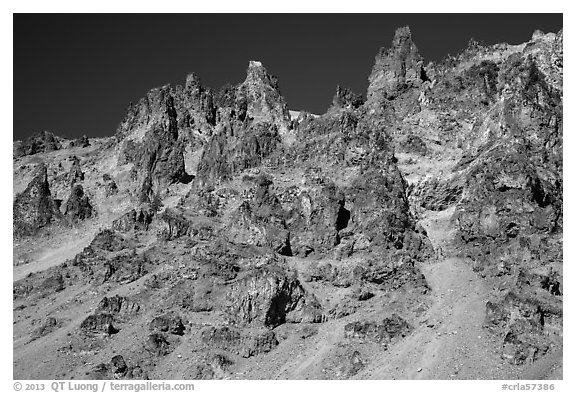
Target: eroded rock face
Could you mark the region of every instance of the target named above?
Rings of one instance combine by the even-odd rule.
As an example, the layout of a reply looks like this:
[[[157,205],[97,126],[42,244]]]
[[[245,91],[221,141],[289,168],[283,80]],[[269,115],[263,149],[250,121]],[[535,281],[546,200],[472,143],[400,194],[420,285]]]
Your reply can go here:
[[[175,108],[177,112],[178,125],[179,131],[184,139],[194,146],[201,145],[202,142],[211,136],[216,120],[216,106],[214,103],[213,93],[201,84],[200,78],[193,73],[188,75],[184,87],[176,86],[174,94],[175,102]]]
[[[223,180],[229,180],[235,174],[242,170],[254,167],[260,164],[263,158],[271,154],[280,142],[280,136],[275,125],[268,123],[255,123],[245,127],[241,125],[239,129],[225,127],[222,131],[214,135],[207,145],[198,165],[196,181],[201,185],[210,184]]]
[[[499,302],[499,306],[508,317],[509,324],[504,329],[505,336],[504,355],[516,363],[530,362],[542,356],[552,342],[543,331],[548,329],[558,331],[562,301],[550,292],[559,293],[559,285],[547,283],[558,280],[526,279],[526,277],[542,276],[541,270],[547,272],[544,277],[561,277],[563,213],[562,137],[562,105],[561,94],[540,69],[551,69],[538,63],[530,53],[527,46],[524,54],[513,54],[500,64],[495,86],[499,102],[470,130],[474,136],[467,146],[466,155],[457,168],[464,176],[462,196],[457,205],[453,219],[458,229],[458,241],[463,253],[474,261],[474,268],[482,275],[516,281],[519,295],[512,301]],[[544,314],[538,310],[519,312],[525,308],[531,308],[543,300],[551,311]],[[534,296],[526,296],[529,292],[539,293]]]
[[[92,217],[94,213],[92,205],[91,205],[87,195],[84,194],[83,186],[79,185],[75,185],[73,188],[69,198],[66,203],[65,208],[64,215],[68,217],[72,222],[76,222],[79,220],[85,220]]]
[[[46,135],[20,149],[18,154],[40,154],[17,161],[25,175],[35,160],[48,158],[51,171],[43,170],[14,202],[14,233],[32,233],[59,219],[59,211],[50,195],[49,179],[55,195],[73,185],[73,192],[63,209],[72,222],[91,218],[90,224],[112,227],[99,232],[88,247],[63,264],[25,277],[14,284],[15,316],[31,303],[50,302],[74,293],[70,307],[93,298],[93,294],[131,293],[125,296],[107,294],[81,325],[77,352],[63,348],[68,355],[105,348],[132,333],[139,346],[96,366],[89,375],[95,378],[146,378],[178,355],[178,344],[185,343],[190,358],[180,371],[187,377],[202,379],[230,378],[234,372],[232,359],[262,356],[266,361],[280,358],[263,354],[294,344],[295,340],[320,341],[334,324],[345,328],[319,365],[340,378],[363,377],[363,369],[377,358],[362,351],[369,346],[387,348],[420,327],[411,326],[426,309],[430,288],[418,266],[435,258],[431,243],[417,219],[438,211],[455,212],[451,221],[457,241],[446,246],[470,262],[477,273],[502,290],[487,301],[485,326],[502,345],[502,356],[517,365],[537,360],[561,343],[563,278],[562,269],[563,198],[562,159],[562,35],[535,35],[528,45],[483,47],[473,44],[460,56],[425,67],[407,27],[397,31],[390,49],[379,52],[370,79],[367,99],[339,86],[330,109],[320,116],[302,112],[291,120],[276,79],[258,62],[250,62],[245,82],[212,92],[194,74],[189,75],[184,86],[155,88],[129,110],[116,135],[99,149],[82,150],[89,142],[83,138],[70,144],[75,156],[70,171],[52,160],[65,153],[39,155],[59,147],[60,139]],[[38,318],[39,326],[31,337],[48,335],[67,320]],[[378,321],[362,319],[378,307],[397,313]],[[102,193],[89,187],[92,180],[101,176]]]
[[[185,327],[180,316],[175,313],[165,313],[167,314],[160,315],[153,318],[149,325],[150,330],[155,330],[181,336],[184,334],[186,328]]]
[[[290,116],[284,99],[280,93],[277,78],[269,74],[262,64],[257,61],[250,61],[248,67],[246,80],[240,85],[238,90],[241,97],[247,102],[246,111],[247,117],[256,123],[266,123],[275,125],[280,135],[286,137],[289,130]]]
[[[163,213],[159,215],[159,219],[165,224],[165,228],[161,229],[161,237],[167,240],[171,240],[185,236],[190,235],[192,229],[190,223],[182,214],[175,210],[170,209],[166,209]]]
[[[278,345],[278,341],[273,331],[266,329],[254,329],[243,332],[237,329],[224,326],[225,327],[208,327],[201,332],[201,338],[204,343],[214,347],[224,349],[231,352],[236,353],[243,357],[247,358],[272,351]]]
[[[129,247],[123,236],[119,235],[113,230],[105,229],[98,232],[88,247],[82,252],[87,255],[92,255],[102,251],[115,252],[124,250]]]
[[[126,297],[116,295],[112,297],[104,297],[100,302],[96,310],[96,313],[100,313],[113,315],[116,318],[122,320],[126,320],[139,313],[141,308],[139,304],[133,301]]]
[[[114,319],[112,315],[108,314],[92,314],[85,319],[82,323],[80,327],[83,332],[87,334],[95,334],[104,333],[110,335],[118,333],[118,331],[113,325]]]
[[[364,102],[364,101],[361,95],[355,93],[350,89],[342,87],[338,85],[337,87],[335,96],[334,96],[331,110],[337,110],[341,108],[348,109],[356,109],[360,107]]]
[[[197,380],[202,380],[223,379],[229,375],[229,370],[234,363],[229,357],[221,353],[209,353],[200,362],[191,366],[185,374],[186,378]]]
[[[158,357],[162,357],[167,355],[174,351],[174,346],[165,333],[151,333],[148,337],[144,344],[144,349],[154,356]]]
[[[396,30],[391,48],[386,50],[382,49],[376,57],[372,72],[369,78],[370,83],[368,91],[368,103],[378,105],[384,99],[392,99],[399,95],[402,91],[412,86],[417,86],[427,79],[423,66],[423,59],[413,41],[409,27],[404,27]]]
[[[278,266],[264,266],[250,271],[241,278],[230,284],[226,296],[226,303],[224,307],[231,319],[239,325],[249,324],[254,322],[269,327],[275,327],[285,322],[289,313],[297,309],[305,297],[305,292],[298,280],[293,273],[287,273]]]
[[[72,165],[68,175],[68,181],[71,187],[75,185],[75,183],[80,182],[84,180],[84,174],[81,169],[80,162],[80,161],[77,156],[73,156],[71,159],[72,161]]]
[[[61,218],[61,214],[56,205],[52,197],[49,186],[46,166],[41,163],[36,171],[36,175],[23,192],[17,195],[13,203],[13,228],[15,236],[26,236],[35,234],[40,229]]]
[[[96,285],[101,285],[105,283],[116,283],[125,284],[136,280],[148,273],[152,263],[145,254],[136,254],[135,250],[129,251],[123,251],[130,247],[122,236],[110,230],[103,230],[97,234],[91,244],[73,258],[70,262],[71,267],[78,270],[78,275],[84,280]]]
[[[119,160],[122,164],[133,164],[137,182],[141,184],[141,198],[145,202],[150,202],[153,195],[163,192],[168,185],[178,182],[186,177],[183,153],[184,148],[182,140],[179,136],[178,117],[173,90],[169,85],[161,88],[151,90],[140,102],[137,106],[131,106],[125,119],[121,124],[117,132],[117,137],[121,142],[123,147]]]
[[[89,138],[85,135],[83,135],[83,136],[74,140],[69,142],[68,147],[71,148],[75,147],[84,148],[91,146]]]
[[[207,144],[200,161],[197,172],[197,182],[202,185],[229,179],[241,170],[254,167],[260,164],[263,159],[272,153],[281,142],[291,143],[292,137],[290,130],[291,125],[289,113],[285,102],[280,93],[276,78],[270,75],[260,62],[251,61],[247,73],[247,78],[241,85],[224,87],[218,94],[217,104],[218,108],[216,128],[216,133]]]
[[[552,318],[561,316],[561,310],[555,309],[553,303],[543,301],[522,291],[511,290],[499,301],[486,303],[486,311],[485,326],[502,337],[503,357],[515,364],[532,363],[546,354],[556,344],[545,335],[546,325]]]
[[[416,212],[420,209],[425,209],[435,211],[441,211],[445,210],[459,201],[462,196],[464,185],[464,180],[458,176],[451,176],[446,179],[440,179],[436,177],[430,177],[421,182],[412,185],[407,191],[411,209]]]
[[[132,230],[142,230],[147,231],[152,222],[156,212],[152,209],[150,205],[144,204],[137,209],[139,210],[133,209],[123,215],[117,219],[113,221],[112,225],[112,229],[121,232],[128,232]]]
[[[34,154],[58,150],[62,147],[60,142],[54,134],[48,131],[41,131],[31,136],[17,145],[14,151],[14,158],[17,158]]]
[[[302,186],[298,190],[298,194],[291,205],[288,215],[287,224],[291,232],[290,244],[294,253],[300,255],[306,255],[311,252],[326,253],[340,243],[339,231],[347,227],[350,217],[350,212],[345,207],[345,195],[328,179],[313,177],[306,177]]]
[[[229,240],[235,243],[259,246],[264,247],[269,247],[274,251],[284,255],[292,255],[292,251],[290,241],[290,234],[285,222],[286,213],[283,209],[277,197],[271,188],[272,184],[271,180],[264,176],[261,176],[255,180],[256,184],[256,191],[252,200],[243,202],[239,207],[235,213],[228,231]]]
[[[364,322],[353,322],[346,325],[344,329],[346,338],[355,339],[366,341],[371,341],[386,344],[397,338],[403,338],[413,330],[413,327],[397,314],[394,314],[386,318],[380,323],[370,321]]]

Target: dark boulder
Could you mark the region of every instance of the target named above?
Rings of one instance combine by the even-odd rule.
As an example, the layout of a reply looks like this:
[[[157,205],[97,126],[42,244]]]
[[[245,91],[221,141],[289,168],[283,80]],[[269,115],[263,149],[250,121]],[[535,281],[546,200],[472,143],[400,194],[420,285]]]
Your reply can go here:
[[[114,319],[112,315],[103,313],[99,313],[90,315],[82,321],[80,328],[83,332],[87,334],[104,333],[110,335],[116,334],[120,331],[113,326]]]
[[[155,330],[181,336],[184,335],[185,327],[180,316],[175,313],[168,313],[166,314],[160,315],[153,318],[149,325],[149,330]]]
[[[153,333],[149,335],[144,344],[144,349],[153,355],[158,357],[165,356],[173,352],[174,348],[173,344],[169,341],[165,334],[161,333]]]
[[[116,355],[111,359],[110,363],[111,367],[111,370],[115,378],[121,377],[125,375],[128,370],[128,367],[124,358],[122,355]]]

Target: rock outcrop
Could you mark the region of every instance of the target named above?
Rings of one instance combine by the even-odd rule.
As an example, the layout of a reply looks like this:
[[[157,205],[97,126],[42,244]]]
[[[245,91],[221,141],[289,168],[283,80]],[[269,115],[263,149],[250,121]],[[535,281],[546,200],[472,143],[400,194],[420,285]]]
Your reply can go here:
[[[84,191],[82,185],[75,185],[72,190],[69,198],[66,203],[65,208],[64,215],[72,222],[76,222],[79,220],[85,220],[92,217],[94,213],[92,205],[91,205],[87,195],[84,194]]]
[[[84,179],[84,174],[81,168],[80,164],[80,160],[75,156],[74,155],[71,159],[72,161],[72,165],[68,174],[68,182],[70,186],[74,186],[76,182],[82,182]]]
[[[272,351],[279,343],[273,331],[267,329],[257,328],[243,332],[237,329],[224,326],[225,327],[208,327],[201,332],[201,338],[204,343],[213,347],[224,349],[230,352],[239,354],[241,356],[247,358]]]
[[[456,340],[446,347],[452,360],[470,361],[479,354],[461,353],[461,340],[471,339],[468,351],[487,345],[494,377],[518,376],[531,363],[556,354],[563,341],[563,35],[536,33],[528,44],[483,46],[472,41],[460,55],[426,65],[406,27],[397,30],[390,48],[380,50],[371,73],[366,98],[340,86],[325,114],[289,111],[276,79],[258,62],[250,61],[245,80],[213,91],[202,85],[197,75],[189,74],[183,86],[153,88],[136,104],[130,106],[114,137],[66,141],[44,132],[15,145],[15,190],[22,191],[37,163],[43,161],[30,184],[14,200],[14,235],[28,237],[56,222],[62,222],[57,231],[15,242],[14,322],[15,345],[25,358],[67,328],[69,339],[41,360],[62,362],[62,377],[130,379],[178,375],[196,379],[226,379],[243,377],[364,378],[377,369],[386,377],[413,376],[415,372],[387,366],[390,359],[414,367],[419,343],[432,339],[421,356],[437,351],[439,340]],[[441,366],[419,375],[435,376],[451,367]],[[92,240],[83,236],[100,227]],[[25,369],[15,361],[15,375]],[[32,269],[58,263],[39,272]]]
[[[13,203],[13,230],[15,236],[22,236],[33,235],[40,229],[61,218],[61,214],[51,195],[47,172],[47,168],[42,162],[36,170],[36,175],[23,192],[17,195]]]
[[[172,334],[182,336],[186,329],[183,323],[181,318],[178,314],[174,313],[168,313],[166,314],[160,315],[153,318],[149,325],[150,330],[154,330],[162,332],[166,332]]]
[[[96,309],[96,313],[105,314],[109,314],[113,316],[117,320],[125,321],[129,319],[140,312],[141,306],[137,303],[128,298],[123,296],[116,295],[111,297],[105,297],[101,300]]]
[[[144,204],[137,209],[132,209],[117,219],[112,222],[112,229],[121,232],[128,232],[132,230],[142,230],[147,231],[152,222],[156,212],[152,208],[149,204]]]
[[[29,155],[33,155],[39,153],[49,152],[61,149],[61,143],[55,135],[48,131],[42,131],[37,133],[36,133],[23,141],[17,143],[14,150],[14,158],[17,158]]]
[[[177,113],[174,104],[174,98],[169,87],[152,90],[147,97],[148,101],[141,103],[143,113],[151,112],[144,124],[128,122],[125,127],[134,127],[129,129],[128,137],[124,137],[121,163],[128,164],[133,164],[133,169],[137,175],[135,180],[140,183],[140,201],[145,202],[151,202],[154,195],[164,191],[165,187],[181,180],[186,176],[183,152],[183,145],[179,137]],[[124,126],[121,126],[119,137],[123,135],[122,131]]]
[[[224,307],[232,321],[240,325],[255,323],[272,328],[282,324],[288,320],[312,322],[317,322],[321,321],[320,305],[308,296],[293,272],[287,272],[279,266],[264,266],[250,271],[230,284],[226,296],[226,303]]]
[[[393,99],[410,87],[417,86],[427,79],[423,64],[423,59],[413,41],[409,27],[404,27],[396,30],[392,45],[389,49],[381,49],[376,58],[369,80],[370,84],[368,89],[367,102],[371,105],[382,105],[383,100],[389,100]]]
[[[256,186],[256,190],[252,200],[243,202],[234,213],[234,217],[228,230],[228,237],[233,243],[252,245],[263,247],[268,247],[282,255],[292,255],[292,251],[290,243],[290,235],[285,221],[286,213],[283,209],[277,197],[272,190],[272,181],[265,176],[261,176],[255,179]]]
[[[371,321],[361,322],[358,321],[347,324],[344,328],[345,336],[350,339],[355,339],[363,341],[371,341],[379,343],[388,344],[393,340],[398,338],[402,338],[409,334],[413,329],[413,327],[397,314],[394,314],[386,318],[380,323]]]

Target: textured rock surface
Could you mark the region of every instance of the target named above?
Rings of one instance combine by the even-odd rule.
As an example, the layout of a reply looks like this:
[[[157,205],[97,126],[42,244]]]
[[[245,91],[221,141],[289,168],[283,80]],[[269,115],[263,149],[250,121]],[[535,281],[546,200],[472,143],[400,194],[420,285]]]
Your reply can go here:
[[[249,324],[253,322],[269,327],[274,327],[286,322],[287,314],[297,309],[300,303],[304,301],[305,292],[294,274],[286,273],[278,266],[272,266],[253,270],[232,284],[227,292],[225,308],[233,321],[239,324]]]
[[[245,81],[211,91],[192,73],[183,86],[154,88],[128,110],[114,137],[67,141],[44,132],[14,145],[14,375],[21,379],[85,378],[124,379],[364,379],[534,379],[531,369],[551,378],[562,379],[563,301],[563,34],[537,32],[527,44],[482,46],[472,41],[464,51],[441,62],[425,64],[407,27],[398,29],[390,46],[377,53],[366,97],[339,86],[328,110],[323,115],[289,111],[278,81],[257,60],[249,63]]]
[[[414,329],[404,319],[394,313],[392,316],[386,318],[380,323],[370,321],[366,322],[355,322],[346,325],[344,329],[346,337],[351,339],[368,340],[380,343],[389,343],[397,337],[401,338],[410,333]]]
[[[15,144],[14,154],[14,158],[17,158],[29,155],[33,155],[38,153],[49,152],[58,150],[62,147],[60,142],[55,135],[48,131],[43,131],[35,134],[25,140]]]
[[[15,236],[20,236],[33,235],[39,229],[46,226],[60,218],[61,214],[56,205],[52,197],[50,190],[50,186],[48,182],[47,169],[44,164],[40,164],[36,170],[35,176],[23,192],[17,195],[13,204],[13,228]]]
[[[423,59],[413,41],[409,27],[404,27],[396,30],[391,48],[386,50],[383,48],[377,56],[369,80],[370,84],[368,90],[368,102],[371,104],[380,104],[383,99],[392,99],[410,87],[417,86],[427,79],[423,66]]]
[[[112,225],[112,229],[122,232],[127,232],[134,229],[141,230],[147,230],[152,222],[155,212],[149,205],[143,205],[137,210],[133,209],[123,215],[117,219],[113,221]]]
[[[93,209],[88,198],[84,193],[83,187],[80,185],[75,185],[72,189],[70,196],[67,201],[65,207],[64,215],[68,217],[73,223],[79,220],[84,220],[92,217],[93,213]]]

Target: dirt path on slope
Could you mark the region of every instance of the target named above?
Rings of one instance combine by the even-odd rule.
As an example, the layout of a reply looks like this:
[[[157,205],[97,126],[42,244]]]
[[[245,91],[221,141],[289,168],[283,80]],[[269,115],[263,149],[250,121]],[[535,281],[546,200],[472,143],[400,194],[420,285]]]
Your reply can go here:
[[[429,212],[422,222],[436,250],[440,250],[440,259],[419,266],[431,288],[434,304],[420,320],[420,324],[411,335],[391,348],[386,364],[365,370],[371,378],[414,379],[507,379],[516,377],[515,370],[501,359],[498,341],[482,327],[486,302],[490,289],[485,281],[476,275],[467,261],[453,255],[450,245],[455,230],[450,226],[450,218],[454,210],[452,208],[442,212]]]

